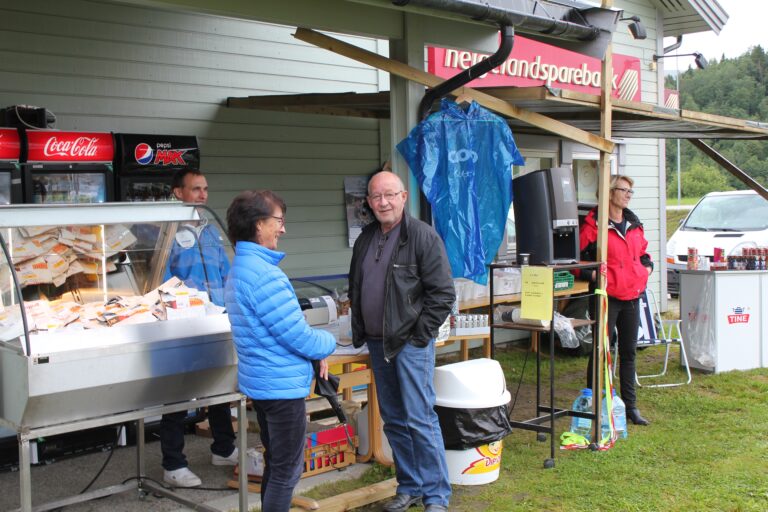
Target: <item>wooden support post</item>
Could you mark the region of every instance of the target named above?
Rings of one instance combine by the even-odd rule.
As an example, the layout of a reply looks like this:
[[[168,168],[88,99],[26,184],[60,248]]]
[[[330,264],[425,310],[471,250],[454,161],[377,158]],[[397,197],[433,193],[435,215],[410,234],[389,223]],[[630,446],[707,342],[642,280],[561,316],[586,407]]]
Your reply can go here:
[[[535,112],[526,110],[495,97],[468,87],[462,87],[453,92],[454,96],[463,95],[474,100],[483,106],[499,113],[525,122],[529,124],[565,138],[588,146],[601,151],[613,152],[614,145],[611,141]],[[433,87],[444,81],[444,79],[421,70],[368,51],[306,28],[298,28],[294,36],[298,39],[400,77],[419,83],[428,87]]]
[[[726,170],[750,188],[754,190],[764,198],[768,200],[768,191],[759,183],[753,179],[738,167],[706,143],[699,139],[689,139],[690,142]]]
[[[611,165],[610,161],[611,153],[601,149],[599,165],[598,196],[598,216],[597,261],[602,263],[597,276],[597,285],[599,289],[606,290],[606,277],[605,264],[607,257],[609,202],[609,189]],[[603,301],[597,296],[598,321],[593,332],[593,386],[597,386],[593,391],[593,402],[596,418],[593,422],[594,442],[598,443],[601,431],[600,419],[603,382],[603,364],[604,350],[601,326],[602,320],[607,313],[602,307]],[[611,137],[612,115],[612,42],[608,45],[602,62],[601,107],[601,114],[600,135],[609,141]],[[602,8],[609,8],[613,7],[613,0],[602,0]]]

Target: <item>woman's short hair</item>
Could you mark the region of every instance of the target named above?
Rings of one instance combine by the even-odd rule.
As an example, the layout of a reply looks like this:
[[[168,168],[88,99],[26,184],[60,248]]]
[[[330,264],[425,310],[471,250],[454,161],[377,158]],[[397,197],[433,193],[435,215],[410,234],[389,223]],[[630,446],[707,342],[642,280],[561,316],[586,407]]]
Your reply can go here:
[[[288,208],[283,199],[270,190],[249,190],[242,192],[235,197],[229,207],[226,216],[228,236],[232,244],[241,241],[255,241],[256,229],[256,221],[271,217],[276,207],[280,208],[284,216]]]
[[[629,183],[630,188],[634,186],[634,180],[628,176],[622,175],[612,175],[610,181],[609,187],[611,191],[612,190],[619,186],[618,183],[621,179]]]

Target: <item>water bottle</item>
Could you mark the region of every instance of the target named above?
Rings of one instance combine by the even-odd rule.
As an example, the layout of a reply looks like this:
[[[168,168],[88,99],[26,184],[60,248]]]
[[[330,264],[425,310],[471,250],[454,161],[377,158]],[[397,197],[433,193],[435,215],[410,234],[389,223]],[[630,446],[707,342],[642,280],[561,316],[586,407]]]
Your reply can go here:
[[[592,413],[592,390],[589,388],[583,388],[574,402],[573,409],[575,411],[588,413]],[[591,437],[591,431],[592,423],[590,419],[573,416],[571,422],[571,426],[570,431],[583,436],[590,440]]]
[[[614,425],[619,434],[623,438],[627,438],[628,434],[626,415],[626,409],[625,404],[622,399],[618,396],[614,389],[613,396],[613,403]]]
[[[613,409],[614,426],[617,432],[617,435],[625,439],[628,435],[626,423],[626,412],[625,405],[619,396],[617,395],[615,390],[613,390],[613,403],[612,401]],[[610,426],[606,400],[605,397],[602,402],[601,415],[601,431],[602,439],[610,435]]]

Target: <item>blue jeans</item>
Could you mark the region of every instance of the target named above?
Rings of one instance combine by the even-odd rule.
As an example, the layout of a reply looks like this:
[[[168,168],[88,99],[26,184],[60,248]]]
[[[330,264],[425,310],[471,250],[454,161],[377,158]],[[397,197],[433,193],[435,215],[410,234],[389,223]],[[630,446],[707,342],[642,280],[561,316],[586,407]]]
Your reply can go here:
[[[264,454],[265,466],[261,487],[261,511],[266,512],[289,512],[292,493],[301,476],[304,466],[304,451],[306,440],[306,407],[304,398],[299,399],[252,400],[260,429],[260,437],[265,450]]]
[[[434,410],[435,394],[433,379],[435,360],[435,350],[434,341],[422,349],[407,343],[394,359],[388,362],[384,358],[382,341],[367,340],[378,397],[378,402],[385,432],[393,453],[398,484],[397,493],[422,497],[424,505],[434,504],[448,506],[451,493],[443,440],[437,415]]]
[[[162,465],[165,470],[172,471],[189,466],[183,451],[185,444],[184,436],[185,432],[185,426],[184,421],[187,415],[187,411],[178,411],[178,412],[162,415],[160,426],[160,435],[162,458]],[[211,447],[211,453],[224,457],[230,456],[234,452],[236,438],[232,424],[230,404],[225,403],[208,406],[208,420],[213,440]]]

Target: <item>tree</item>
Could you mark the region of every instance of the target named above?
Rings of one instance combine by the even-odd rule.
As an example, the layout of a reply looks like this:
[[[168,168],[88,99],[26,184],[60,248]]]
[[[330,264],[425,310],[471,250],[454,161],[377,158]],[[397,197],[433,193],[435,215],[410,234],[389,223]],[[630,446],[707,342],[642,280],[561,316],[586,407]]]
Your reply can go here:
[[[723,57],[718,61],[713,58],[705,70],[688,69],[680,75],[680,105],[685,109],[764,122],[768,122],[768,55],[759,44],[738,58],[730,59]],[[691,144],[683,143],[681,147],[681,168],[682,194],[687,197],[699,197],[698,190],[745,189],[744,185],[734,177],[722,170],[710,159]],[[768,182],[768,142],[749,140],[715,140],[707,143],[765,187]],[[667,140],[667,190],[670,197],[677,195],[676,159],[677,155],[675,140]],[[667,76],[664,84],[669,88],[675,88],[674,77]]]
[[[682,194],[686,197],[700,197],[710,192],[719,191],[733,190],[725,176],[725,171],[721,169],[714,163],[710,165],[696,162],[681,176]]]

